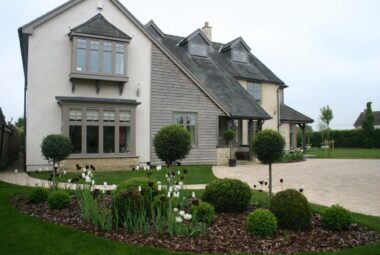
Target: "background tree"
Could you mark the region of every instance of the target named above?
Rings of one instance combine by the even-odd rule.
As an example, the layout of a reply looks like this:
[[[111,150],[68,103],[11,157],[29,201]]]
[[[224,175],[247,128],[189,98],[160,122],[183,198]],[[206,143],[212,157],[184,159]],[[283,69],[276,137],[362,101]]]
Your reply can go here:
[[[259,160],[265,164],[269,164],[269,201],[272,196],[272,163],[280,159],[283,154],[284,149],[285,145],[285,141],[281,134],[272,130],[265,130],[258,132],[253,140],[253,150]]]
[[[55,167],[57,163],[59,165],[60,161],[65,160],[72,152],[72,148],[73,150],[72,144],[69,138],[63,135],[55,134],[51,134],[53,135],[49,135],[44,138],[41,145],[41,149],[42,153],[46,160],[51,161],[52,161],[53,165],[53,188],[55,188],[56,184],[55,180],[56,174],[56,169]]]
[[[186,129],[179,125],[170,125],[160,129],[160,131],[155,135],[154,140],[154,145],[155,151],[158,157],[166,164],[168,168],[175,162],[183,159],[187,156],[191,149],[191,138],[190,134]]]
[[[330,107],[328,105],[324,107],[323,106],[320,110],[321,112],[320,119],[321,121],[326,124],[327,132],[327,139],[329,139],[329,125],[331,121],[333,118],[333,113]]]
[[[22,153],[24,153],[25,143],[25,121],[23,117],[19,117],[17,121],[16,120],[15,125],[18,129],[20,134],[20,141],[21,149]]]
[[[371,147],[373,146],[372,137],[373,134],[375,129],[374,126],[374,117],[371,106],[372,102],[367,102],[366,107],[365,115],[363,120],[362,123],[362,127],[364,138],[365,139],[364,142],[365,147]]]
[[[232,141],[235,137],[236,134],[234,130],[229,129],[225,131],[224,130],[223,136],[225,140],[227,145],[229,146],[230,150],[230,159],[232,159]]]

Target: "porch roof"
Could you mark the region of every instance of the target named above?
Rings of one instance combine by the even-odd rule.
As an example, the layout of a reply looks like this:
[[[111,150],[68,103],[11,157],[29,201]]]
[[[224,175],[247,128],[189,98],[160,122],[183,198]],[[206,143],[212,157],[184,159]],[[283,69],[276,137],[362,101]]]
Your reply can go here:
[[[301,123],[312,123],[315,121],[314,120],[303,114],[284,104],[281,104],[280,107],[280,119],[282,122]]]
[[[81,97],[70,97],[59,96],[55,97],[58,103],[69,102],[91,103],[97,103],[116,104],[134,105],[138,105],[142,103],[135,101],[137,100],[121,99],[117,99],[101,98]]]

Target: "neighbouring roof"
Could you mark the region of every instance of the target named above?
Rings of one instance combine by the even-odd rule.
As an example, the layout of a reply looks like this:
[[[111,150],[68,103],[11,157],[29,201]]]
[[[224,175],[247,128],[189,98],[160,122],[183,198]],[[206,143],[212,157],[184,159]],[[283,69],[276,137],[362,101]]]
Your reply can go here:
[[[92,18],[84,23],[72,29],[71,30],[71,34],[76,34],[74,33],[93,35],[102,36],[121,39],[128,40],[132,38],[126,34],[110,23],[100,14],[98,14]]]
[[[361,126],[365,116],[365,111],[363,112],[361,112],[354,124],[355,127],[359,127]],[[374,121],[374,125],[380,125],[380,111],[373,111]]]
[[[280,107],[280,120],[283,122],[302,123],[310,123],[314,122],[314,120],[299,112],[288,106],[284,104],[281,104]]]
[[[55,97],[58,103],[68,102],[72,102],[91,103],[98,103],[117,104],[134,105],[138,105],[142,103],[135,101],[137,100],[119,99],[100,98],[82,97],[70,97],[58,96],[56,97]]]
[[[5,116],[4,116],[1,107],[0,109],[0,125],[6,124]]]

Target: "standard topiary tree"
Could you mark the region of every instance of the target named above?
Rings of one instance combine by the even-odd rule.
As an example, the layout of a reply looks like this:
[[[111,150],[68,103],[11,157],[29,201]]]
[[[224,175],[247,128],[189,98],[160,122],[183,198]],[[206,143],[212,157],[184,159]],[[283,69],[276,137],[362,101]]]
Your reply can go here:
[[[373,134],[375,129],[374,126],[374,117],[371,106],[372,102],[367,102],[366,107],[365,114],[364,118],[362,122],[362,129],[364,136],[364,146],[368,148],[374,147],[373,146]]]
[[[184,159],[188,154],[191,149],[191,137],[189,132],[180,125],[170,125],[165,127],[164,127],[155,135],[154,140],[154,145],[155,151],[158,157],[169,167],[178,160]]]
[[[69,138],[63,135],[55,134],[51,134],[53,135],[49,135],[44,138],[41,145],[41,149],[42,153],[46,160],[51,161],[52,161],[53,165],[53,186],[55,189],[55,179],[56,171],[55,166],[57,162],[58,165],[60,161],[64,160],[71,154],[72,150],[73,149],[72,144]]]
[[[227,145],[229,146],[230,150],[230,162],[232,159],[232,143],[231,143],[234,138],[235,138],[235,134],[236,135],[234,130],[229,129],[225,131],[224,130],[223,136],[225,140]],[[231,162],[230,165],[231,167]]]
[[[269,201],[272,196],[272,163],[280,159],[283,154],[283,151],[285,146],[285,142],[283,137],[277,132],[270,130],[264,130],[257,133],[253,141],[253,150],[259,160],[265,164],[269,164]]]

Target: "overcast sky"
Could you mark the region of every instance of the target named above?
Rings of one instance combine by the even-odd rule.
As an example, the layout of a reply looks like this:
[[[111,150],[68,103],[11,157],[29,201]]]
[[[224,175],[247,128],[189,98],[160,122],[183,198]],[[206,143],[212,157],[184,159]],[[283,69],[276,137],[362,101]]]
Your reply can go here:
[[[193,0],[187,3],[176,0],[120,0],[144,24],[152,18],[165,33],[186,36],[201,26],[208,20],[213,28],[213,40],[225,43],[241,35],[252,49],[252,53],[255,55],[289,86],[285,93],[285,103],[318,121],[321,106],[330,105],[335,116],[330,126],[335,129],[350,129],[357,116],[364,108],[367,101],[373,101],[373,110],[380,110],[380,1],[366,0],[340,0],[316,0],[312,1],[300,0],[275,1],[269,0],[236,0],[232,1],[216,0]],[[16,119],[23,115],[23,91],[24,83],[17,29],[26,23],[65,2],[64,0],[1,0],[0,17],[0,29],[2,36],[0,51],[0,103],[7,120]]]

